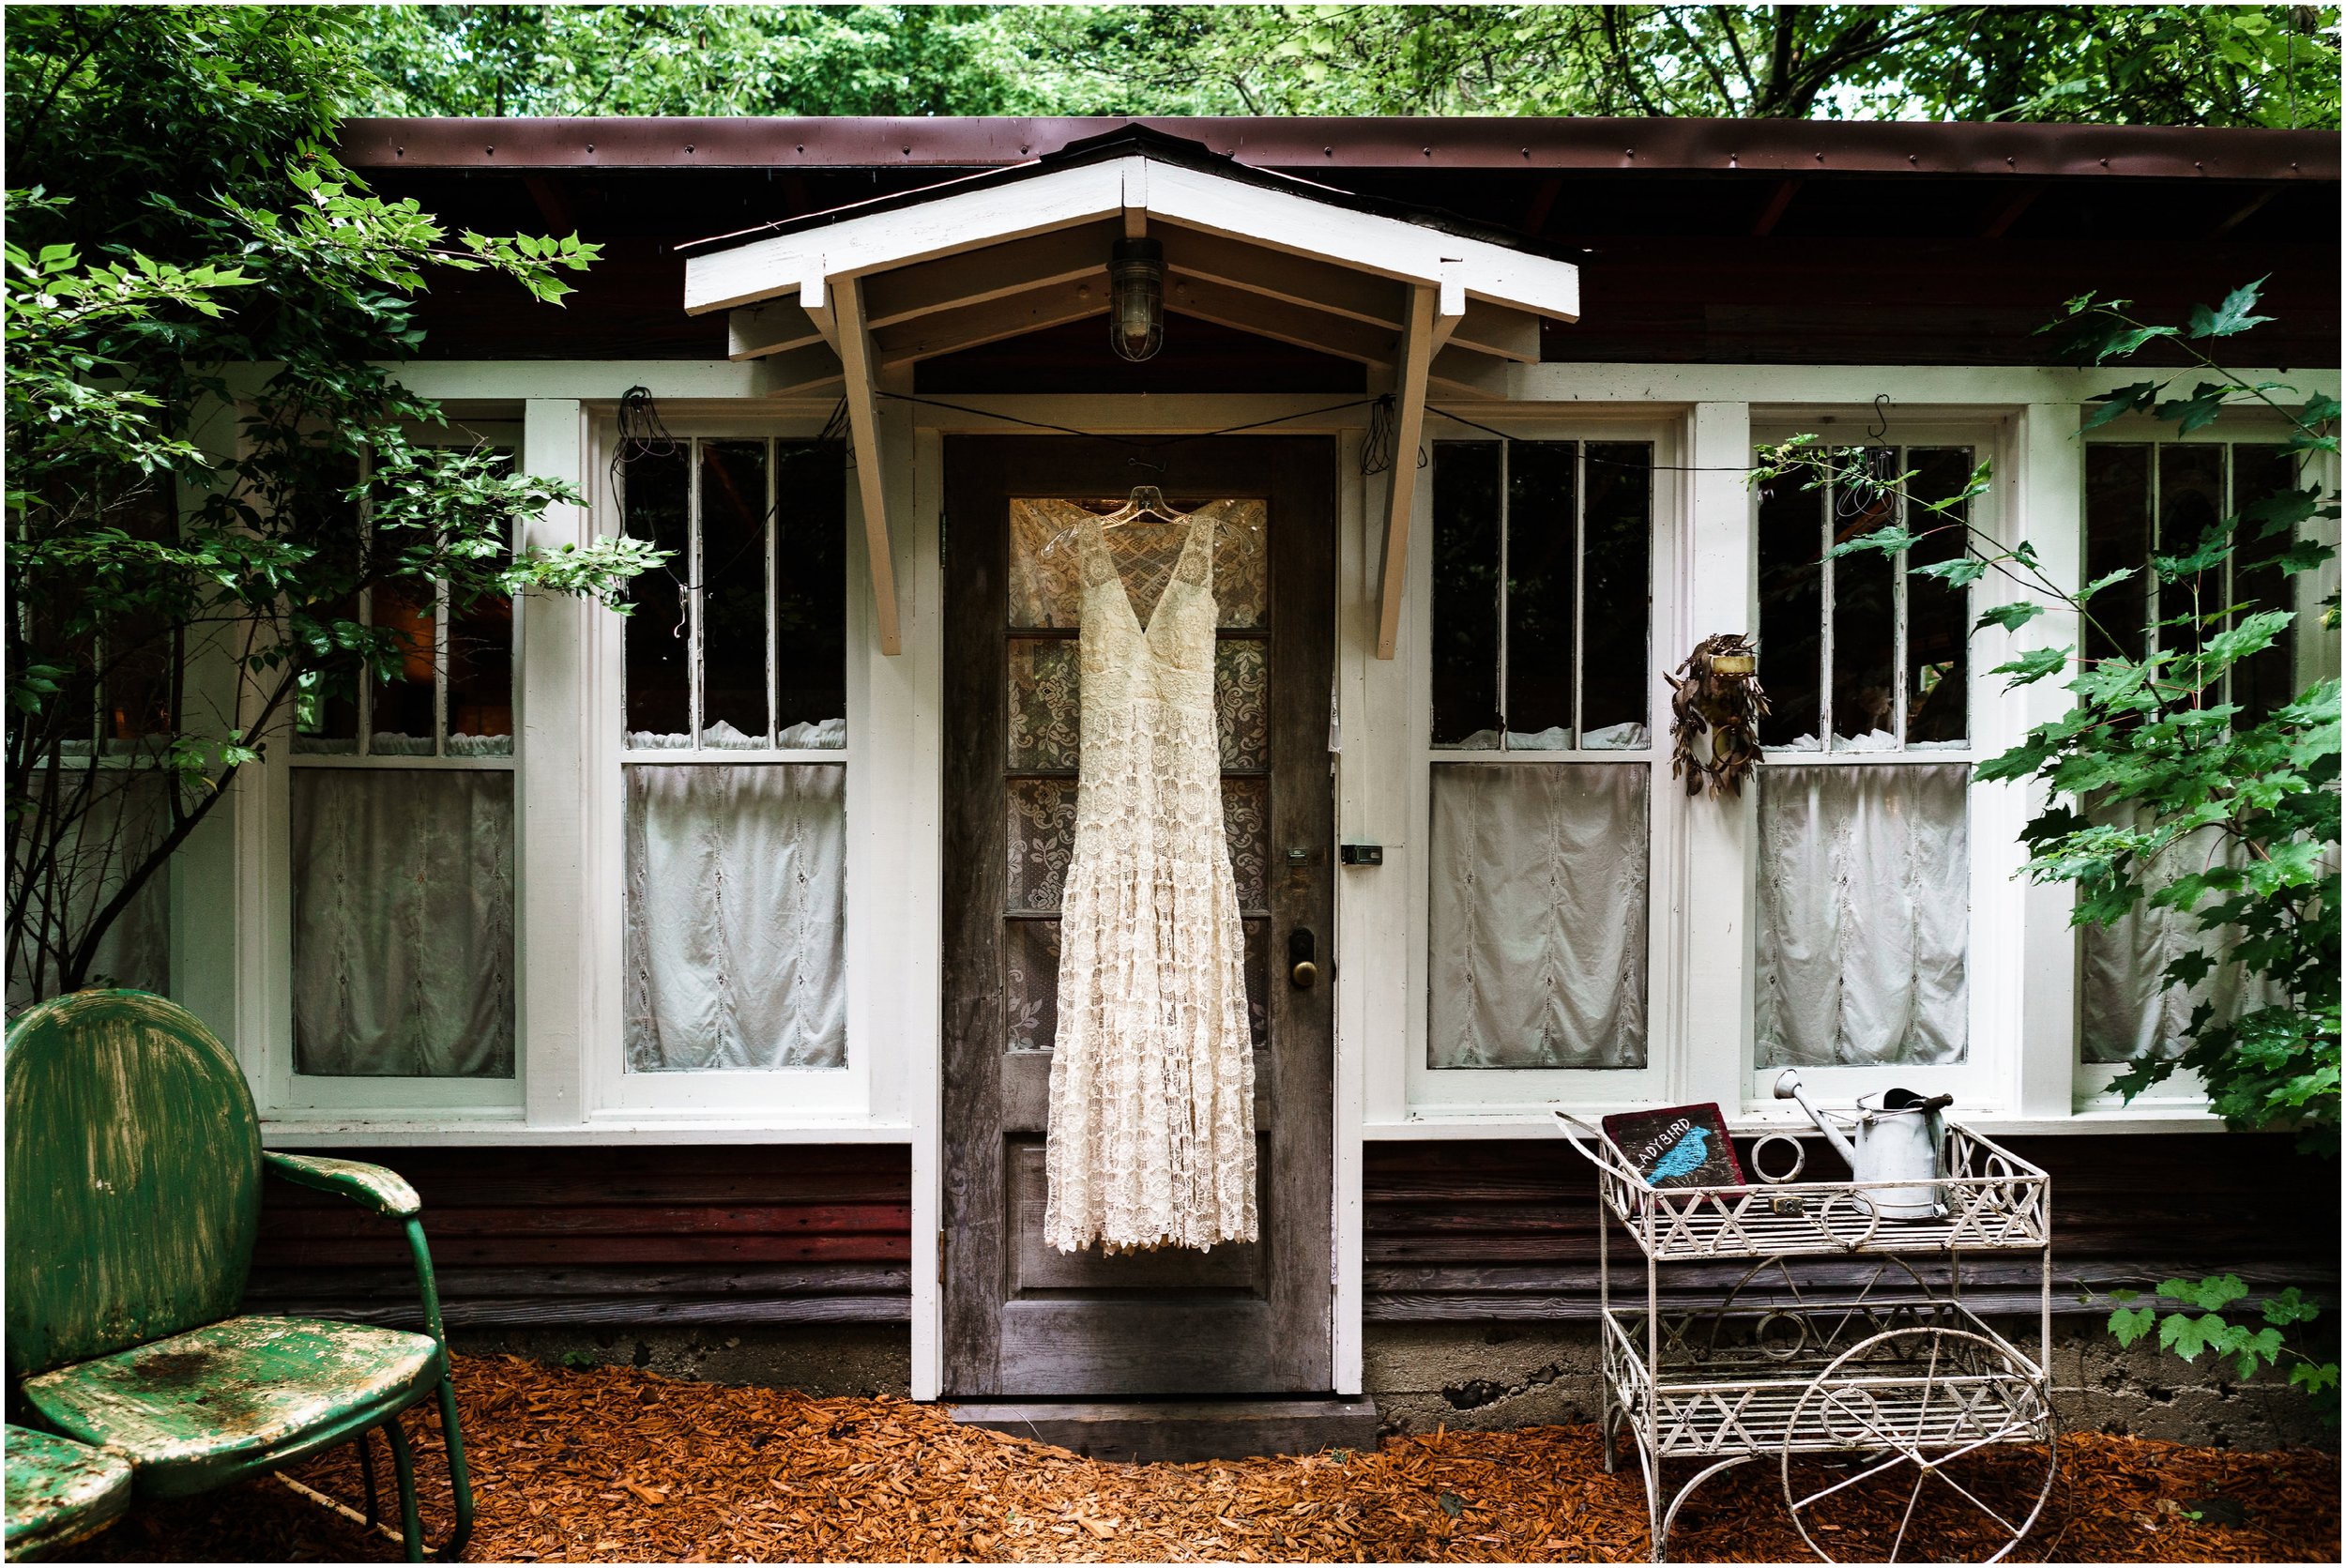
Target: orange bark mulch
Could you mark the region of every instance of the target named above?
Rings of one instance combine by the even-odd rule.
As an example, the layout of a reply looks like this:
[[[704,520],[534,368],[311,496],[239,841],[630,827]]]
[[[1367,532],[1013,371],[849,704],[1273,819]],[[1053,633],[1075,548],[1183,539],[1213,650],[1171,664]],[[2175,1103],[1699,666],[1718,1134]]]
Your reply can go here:
[[[624,1367],[572,1372],[510,1358],[458,1358],[457,1382],[480,1512],[467,1560],[1645,1561],[1649,1550],[1644,1496],[1632,1461],[1607,1476],[1592,1427],[1555,1427],[1387,1438],[1375,1452],[1185,1465],[1123,1466],[1096,1462],[1027,1439],[955,1425],[942,1410],[895,1398],[811,1398],[785,1391],[683,1382]],[[2338,1457],[2312,1450],[2250,1454],[2093,1434],[2063,1439],[2061,1483],[2017,1560],[2087,1561],[2338,1561],[2340,1540]],[[147,1504],[82,1549],[97,1560],[396,1560],[398,1546],[268,1479],[184,1502]],[[1810,1560],[1786,1513],[1777,1465],[1761,1461],[1709,1481],[1681,1515],[1670,1543],[1674,1561]],[[431,1539],[441,1541],[452,1516],[435,1419],[412,1412]],[[353,1506],[364,1498],[358,1457],[348,1445],[294,1468],[301,1480]],[[1907,1556],[1949,1554],[1957,1516],[1917,1513]],[[388,1454],[375,1439],[376,1474],[390,1510]],[[2237,1508],[2238,1525],[2191,1520]]]

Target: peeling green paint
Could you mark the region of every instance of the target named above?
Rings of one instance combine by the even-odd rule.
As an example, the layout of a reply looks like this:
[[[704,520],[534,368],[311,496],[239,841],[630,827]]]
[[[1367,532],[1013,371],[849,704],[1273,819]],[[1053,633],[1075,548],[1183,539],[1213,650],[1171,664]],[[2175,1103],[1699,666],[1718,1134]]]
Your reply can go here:
[[[397,1174],[374,1164],[333,1158],[268,1151],[264,1156],[269,1171],[297,1185],[343,1195],[381,1215],[404,1219],[420,1213],[421,1201],[412,1185]]]
[[[241,1464],[363,1412],[393,1411],[434,1386],[446,1366],[440,1347],[427,1335],[328,1320],[247,1317],[233,1318],[137,1348],[29,1378],[21,1393],[45,1421],[77,1439],[119,1450],[139,1469],[142,1491],[155,1490],[164,1469]]]
[[[5,1432],[6,1511],[5,1544],[7,1560],[14,1561],[53,1553],[94,1535],[124,1513],[131,1493],[131,1466],[119,1455],[41,1432],[9,1425]]]
[[[257,1120],[248,1088],[229,1050],[184,1009],[145,992],[82,992],[34,1007],[9,1026],[6,1047],[7,1360],[10,1375],[22,1376],[125,1348],[228,1317],[240,1303],[256,1231],[261,1157]]]

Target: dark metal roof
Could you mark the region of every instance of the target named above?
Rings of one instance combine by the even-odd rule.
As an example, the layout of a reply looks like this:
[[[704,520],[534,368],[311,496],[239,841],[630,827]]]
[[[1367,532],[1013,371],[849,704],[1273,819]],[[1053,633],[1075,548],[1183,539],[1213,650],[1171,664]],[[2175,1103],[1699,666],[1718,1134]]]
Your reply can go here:
[[[674,248],[680,253],[693,254],[757,239],[823,228],[851,220],[923,204],[945,195],[1000,187],[1069,169],[1139,154],[1156,160],[1211,173],[1217,176],[1349,210],[1398,220],[1511,249],[1540,249],[1522,232],[1470,220],[1437,208],[1358,193],[1238,161],[1231,154],[1215,152],[1204,143],[1137,122],[1128,122],[1019,163],[684,243]]]
[[[2095,125],[1504,117],[1183,117],[739,118],[682,117],[352,119],[343,127],[342,155],[356,167],[464,170],[1005,168],[1127,126],[1145,125],[1255,167],[1294,173],[1318,169],[1525,170],[1634,173],[1890,174],[2338,181],[2340,140],[2338,131]]]

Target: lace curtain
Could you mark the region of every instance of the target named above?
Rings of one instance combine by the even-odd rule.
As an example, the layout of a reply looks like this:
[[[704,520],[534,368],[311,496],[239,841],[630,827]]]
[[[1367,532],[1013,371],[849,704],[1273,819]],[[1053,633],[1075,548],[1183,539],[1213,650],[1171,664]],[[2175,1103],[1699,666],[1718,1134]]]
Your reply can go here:
[[[1760,1066],[1939,1065],[1965,1060],[1968,1037],[1966,981],[1969,887],[1967,824],[1968,764],[1831,766],[1771,763],[1760,769],[1756,1028]]]
[[[693,765],[627,768],[625,956],[627,1066],[636,1072],[842,1067],[845,1058],[845,769],[833,765]]]
[[[1428,1065],[1433,1068],[1642,1068],[1647,1054],[1648,799],[1650,769],[1645,764],[1440,765],[1431,769]]]
[[[515,1069],[513,775],[510,771],[315,768],[293,771],[293,1019],[296,1072],[308,1075],[510,1078]]]
[[[2189,987],[2167,988],[2160,979],[2167,965],[2186,952],[2207,950],[2210,944],[2194,917],[2141,902],[2119,922],[2080,927],[2080,1042],[2082,1059],[2089,1064],[2118,1064],[2146,1058],[2173,1058],[2185,1049],[2187,1022],[2201,1001],[2212,1002],[2217,1018],[2232,1018],[2275,1000],[2275,988],[2262,977],[2248,977],[2233,963],[2221,963],[2210,976]],[[2206,828],[2171,848],[2164,859],[2173,874],[2201,867],[2224,850],[2223,835]]]
[[[168,830],[161,780],[149,776],[95,792],[77,833],[58,847],[65,870],[58,881],[67,911],[63,925],[68,933],[83,930],[86,921],[122,886],[125,858],[144,855]],[[171,985],[169,867],[151,877],[101,937],[86,977],[92,985],[137,989],[168,996]],[[20,949],[17,965],[8,977],[6,998],[12,1009],[31,1000],[33,954]],[[53,990],[58,976],[53,967],[46,982]],[[17,845],[20,855],[34,847],[28,840]]]

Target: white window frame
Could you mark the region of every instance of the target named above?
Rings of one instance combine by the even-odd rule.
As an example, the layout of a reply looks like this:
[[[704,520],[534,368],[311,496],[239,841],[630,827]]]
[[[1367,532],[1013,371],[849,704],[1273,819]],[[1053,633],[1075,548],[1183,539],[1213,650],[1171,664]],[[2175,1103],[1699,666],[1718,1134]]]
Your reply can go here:
[[[584,877],[583,895],[609,913],[614,962],[599,967],[608,1029],[585,1043],[589,1120],[705,1122],[714,1119],[861,1123],[872,1108],[876,1035],[869,976],[885,946],[872,895],[892,824],[879,822],[872,759],[872,661],[879,656],[870,635],[869,564],[851,483],[840,524],[845,531],[845,745],[834,748],[630,748],[625,745],[624,660],[631,617],[598,613],[588,624],[586,658],[601,666],[606,701],[597,718],[590,790],[604,797],[600,841]],[[822,765],[845,769],[845,1058],[841,1068],[630,1072],[624,1045],[625,768],[714,765],[740,766]],[[811,442],[821,434],[822,420],[750,415],[697,417],[665,414],[667,430],[678,441],[755,440]],[[609,476],[619,435],[613,420],[598,418],[591,426],[589,486],[594,532],[616,537],[624,531]],[[698,449],[689,460],[693,540],[698,539]],[[768,682],[769,734],[782,717],[771,710],[776,667],[769,622]],[[698,667],[699,620],[693,617],[693,667]],[[775,540],[769,537],[767,560],[770,574]],[[776,475],[769,463],[769,496]]]
[[[1968,786],[1969,921],[1965,964],[1967,1042],[1965,1061],[1948,1065],[1801,1067],[1813,1097],[1836,1104],[1891,1087],[1956,1094],[1958,1104],[1975,1114],[2005,1112],[2018,1104],[2021,1046],[2019,976],[2023,947],[2024,885],[2016,876],[2024,860],[2018,839],[2023,796],[2016,786],[1974,782]],[[1911,752],[1902,738],[1897,751],[1833,751],[1830,703],[1832,601],[1829,580],[1820,600],[1822,691],[1818,751],[1766,748],[1758,772],[1784,765],[1870,767],[1975,763],[2014,744],[2024,732],[2018,701],[1988,669],[2004,661],[2003,638],[1988,632],[1969,634],[1966,748]],[[1895,421],[1883,438],[1831,430],[1826,439],[1836,446],[1890,446],[1897,449],[1970,447],[1973,464],[1991,462],[1996,482],[1971,502],[1971,525],[2007,547],[2016,541],[2009,476],[2017,467],[2011,424],[1990,418]],[[1744,1043],[1744,1091],[1749,1104],[1767,1107],[1782,1066],[1760,1066],[1756,1028]],[[1771,420],[1752,427],[1753,452],[1820,427]],[[1903,727],[1906,580],[1902,570],[1897,579],[1899,691],[1894,723]],[[1755,905],[1746,966],[1757,1010],[1759,920]],[[1967,625],[1994,598],[1993,575],[1972,588]],[[1748,847],[1752,877],[1760,872],[1755,798],[1754,826]],[[1755,489],[1748,507],[1756,556],[1760,498]],[[1749,624],[1758,635],[1757,572]],[[1767,654],[1761,646],[1760,677],[1767,682]]]
[[[1676,611],[1683,506],[1678,424],[1645,415],[1613,421],[1583,415],[1570,419],[1519,411],[1474,419],[1516,440],[1649,443],[1654,461],[1649,563],[1648,743],[1644,748],[1555,751],[1472,750],[1431,745],[1433,538],[1430,469],[1419,481],[1424,526],[1411,530],[1407,644],[1410,653],[1406,712],[1377,717],[1402,729],[1409,761],[1407,839],[1427,848],[1407,861],[1409,945],[1408,1012],[1403,1085],[1408,1114],[1431,1119],[1468,1117],[1561,1104],[1607,1110],[1664,1103],[1674,1076],[1680,931],[1668,892],[1675,885],[1683,834],[1669,774],[1667,737],[1669,690],[1662,677]],[[1428,1064],[1432,772],[1435,766],[1496,766],[1643,765],[1648,770],[1648,946],[1646,985],[1646,1066],[1634,1069],[1549,1068],[1433,1068]],[[1439,417],[1429,420],[1425,441],[1500,444],[1498,437]],[[1576,485],[1576,509],[1585,503],[1585,485]]]
[[[2086,1061],[2083,1057],[2083,930],[2072,927],[2070,937],[2078,955],[2071,1048],[2074,1106],[2079,1113],[2204,1110],[2208,1102],[2203,1079],[2196,1071],[2183,1067],[2129,1104],[2112,1086],[2131,1064]],[[2155,520],[2158,504],[2156,448],[2180,445],[2269,446],[2284,443],[2292,428],[2279,418],[2259,409],[2229,408],[2214,425],[2180,435],[2171,422],[2139,415],[2115,419],[2082,435],[2086,446],[2152,446],[2151,504]],[[2299,689],[2338,673],[2332,654],[2335,641],[2323,635],[2318,623],[2320,601],[2338,588],[2339,563],[2335,557],[2321,568],[2292,578],[2297,619],[2292,628],[2293,686]],[[2302,455],[2299,484],[2319,483],[2325,496],[2338,486],[2338,463],[2335,454],[2310,450]],[[2340,541],[2338,521],[2314,518],[2302,526],[2300,536],[2335,546]],[[2082,464],[2076,523],[2079,560],[2085,559],[2089,500]],[[2233,462],[2228,457],[2225,469],[2227,516],[2236,510]]]
[[[293,711],[273,739],[287,767],[252,769],[271,845],[259,866],[247,866],[259,875],[274,938],[267,990],[268,1031],[260,1043],[258,1098],[264,1116],[359,1115],[390,1118],[491,1115],[517,1119],[526,1101],[529,1030],[522,978],[527,959],[520,913],[528,900],[522,839],[522,769],[527,678],[524,657],[526,596],[516,595],[512,604],[512,752],[503,755],[451,756],[445,754],[449,590],[441,579],[434,595],[434,755],[375,755],[368,753],[374,683],[362,671],[358,683],[358,753],[347,754],[297,751]],[[510,1077],[319,1076],[296,1072],[292,1022],[292,896],[293,770],[350,770],[436,772],[494,771],[513,774],[514,1069]],[[409,426],[404,434],[416,445],[469,446],[477,442],[510,447],[519,461],[523,439],[522,422],[509,418],[451,419],[447,426]],[[361,618],[371,618],[372,589],[361,591]],[[372,474],[371,455],[361,458],[361,481]]]

